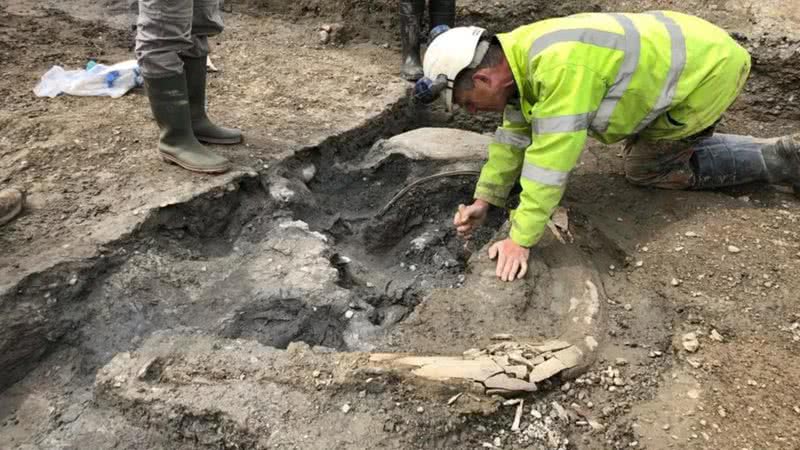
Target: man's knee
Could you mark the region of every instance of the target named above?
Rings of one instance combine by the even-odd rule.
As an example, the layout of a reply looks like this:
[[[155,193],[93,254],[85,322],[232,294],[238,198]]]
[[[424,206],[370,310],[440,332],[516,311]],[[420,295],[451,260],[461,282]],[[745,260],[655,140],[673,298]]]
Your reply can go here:
[[[214,36],[220,33],[224,30],[224,23],[222,17],[219,0],[194,0],[194,6],[192,26],[192,34],[202,36]]]
[[[624,154],[624,170],[627,181],[637,186],[667,189],[686,189],[692,186],[694,174],[690,164],[692,149],[678,142],[657,142],[637,141],[627,143]]]

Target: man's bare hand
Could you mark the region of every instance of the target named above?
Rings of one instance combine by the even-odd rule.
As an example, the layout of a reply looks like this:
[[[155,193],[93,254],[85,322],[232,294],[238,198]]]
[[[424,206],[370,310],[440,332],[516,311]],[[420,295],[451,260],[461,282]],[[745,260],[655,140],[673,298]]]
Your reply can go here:
[[[455,215],[453,222],[459,236],[468,240],[474,231],[485,221],[489,207],[488,203],[479,199],[469,206],[459,205],[458,210]]]
[[[503,281],[510,281],[523,278],[527,272],[530,250],[517,244],[510,239],[506,239],[492,245],[489,250],[489,256],[491,260],[497,258],[496,276]]]

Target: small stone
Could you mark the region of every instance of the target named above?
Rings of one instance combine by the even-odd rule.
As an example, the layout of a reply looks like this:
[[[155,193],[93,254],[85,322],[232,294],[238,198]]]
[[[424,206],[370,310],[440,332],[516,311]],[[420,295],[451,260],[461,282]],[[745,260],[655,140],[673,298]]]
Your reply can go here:
[[[608,416],[612,414],[614,410],[612,407],[608,406],[602,408],[602,412],[603,416]]]
[[[72,276],[68,282],[68,283],[70,286],[74,286],[77,282],[78,281],[77,276]]]
[[[635,266],[636,268],[640,268],[643,267],[644,263],[642,260],[638,260],[640,261],[636,261]]]
[[[314,370],[312,373],[312,377],[315,378],[319,378],[321,374],[322,373],[318,370]]]
[[[687,358],[686,360],[692,367],[696,369],[701,367],[702,366],[702,362],[699,361],[691,358]]]
[[[624,386],[625,384],[624,380],[622,378],[618,377],[616,378],[614,378],[613,383],[617,386]]]
[[[615,363],[618,366],[626,366],[628,363],[628,361],[624,358],[616,358]]]
[[[354,311],[350,310],[349,310],[345,312],[345,318],[347,319],[351,319],[354,315]]]
[[[719,416],[724,418],[727,416],[727,412],[726,411],[723,407],[719,407],[718,412]]]
[[[700,395],[700,393],[698,390],[692,389],[687,392],[687,396],[692,399],[698,399]]]
[[[633,308],[631,304],[626,304],[625,303],[624,308],[626,311],[631,311]]]
[[[670,283],[671,283],[671,285],[676,287],[680,285],[680,281],[678,279],[674,278],[673,277]]]
[[[691,332],[692,333],[687,333],[683,335],[682,340],[682,345],[684,349],[688,352],[692,353],[696,352],[699,348],[699,342],[695,333]]]
[[[537,419],[542,419],[543,416],[542,415],[538,410],[534,409],[531,410],[531,415]]]
[[[410,265],[409,268],[410,272],[411,270],[412,272],[417,270],[417,266],[415,265]]]
[[[665,424],[662,428],[665,432],[666,431],[670,430],[670,426],[669,424]]]
[[[498,448],[501,447],[502,443],[502,441],[500,437],[495,437],[493,441],[494,446]]]
[[[690,238],[697,237],[698,237],[698,234],[695,232],[691,231],[687,231],[685,234],[686,237],[692,237]]]
[[[572,387],[570,383],[568,382],[563,385],[562,384],[561,391],[564,392],[568,392],[571,388]]]
[[[711,339],[716,341],[719,342],[723,342],[723,338],[721,334],[715,329],[712,329],[710,336]]]
[[[421,407],[418,407],[416,411],[418,412],[416,413],[423,413],[424,411],[424,407],[420,406]]]
[[[729,245],[727,248],[728,252],[734,254],[742,252],[740,248],[733,245]]]
[[[345,414],[347,414],[351,409],[350,405],[346,403],[343,406],[342,404],[341,411]]]
[[[367,282],[366,285],[367,288],[373,288],[376,286],[373,283],[369,282]]]
[[[655,350],[657,351],[652,351],[649,353],[649,357],[654,358],[662,356],[664,354],[660,351]]]
[[[318,38],[320,43],[322,44],[326,44],[329,42],[330,38],[330,34],[329,32],[324,30],[320,30],[318,33]]]
[[[315,177],[316,173],[316,167],[312,164],[309,165],[302,169],[302,174],[303,180],[307,183],[309,182]]]
[[[748,379],[747,384],[751,386],[756,386],[758,385],[756,381],[751,379]]]

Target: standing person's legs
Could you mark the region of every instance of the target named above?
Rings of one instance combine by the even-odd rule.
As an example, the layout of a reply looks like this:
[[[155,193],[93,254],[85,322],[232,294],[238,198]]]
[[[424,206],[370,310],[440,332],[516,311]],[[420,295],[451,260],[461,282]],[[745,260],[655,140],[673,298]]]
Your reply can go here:
[[[186,75],[193,131],[198,140],[202,142],[218,144],[236,144],[242,142],[242,132],[236,129],[221,127],[214,124],[208,119],[206,106],[207,58],[209,52],[208,37],[217,35],[222,32],[224,27],[218,0],[194,0],[194,7],[191,32],[192,48],[181,53],[181,57]]]
[[[181,55],[198,51],[192,37],[192,26],[194,9],[192,0],[140,0],[137,27],[136,56],[145,80],[145,86],[153,114],[161,130],[158,148],[162,158],[189,170],[200,172],[219,173],[229,170],[230,163],[224,158],[208,150],[198,141],[193,132],[186,76]]]
[[[430,28],[432,29],[440,25],[446,25],[452,28],[455,24],[455,0],[429,0],[429,6]]]
[[[400,28],[402,48],[402,57],[401,76],[405,79],[411,81],[415,81],[423,76],[423,72],[420,57],[420,44],[423,14],[425,7],[425,0],[400,0],[399,7]]]

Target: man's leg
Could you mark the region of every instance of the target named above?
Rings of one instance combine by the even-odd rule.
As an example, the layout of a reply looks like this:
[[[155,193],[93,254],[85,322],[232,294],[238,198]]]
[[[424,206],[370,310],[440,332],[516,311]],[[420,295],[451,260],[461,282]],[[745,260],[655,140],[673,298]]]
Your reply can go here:
[[[693,152],[691,140],[667,141],[646,141],[636,136],[626,142],[624,153],[624,167],[626,178],[630,183],[640,186],[656,187],[666,189],[687,189],[692,187],[694,175],[690,162]]]
[[[136,56],[145,81],[145,86],[153,114],[161,130],[158,148],[162,158],[189,170],[210,173],[226,172],[231,165],[226,159],[208,150],[198,141],[193,132],[186,77],[184,73],[184,65],[180,55],[194,48],[191,33],[193,14],[193,0],[140,0],[137,28]]]
[[[402,57],[401,76],[405,79],[411,81],[415,81],[423,76],[423,72],[420,57],[420,45],[422,21],[425,5],[425,0],[400,0],[399,4],[400,14],[400,21],[402,49]]]
[[[711,135],[708,131],[689,139],[677,141],[631,141],[625,148],[625,164],[626,176],[633,184],[671,189],[710,189],[761,181],[794,186],[796,192],[800,192],[800,135],[789,136],[774,140],[757,139],[752,137],[717,133]]]
[[[429,0],[429,6],[430,27],[432,29],[439,25],[446,25],[452,28],[455,23],[455,0]]]
[[[242,132],[237,129],[221,127],[212,123],[207,116],[206,88],[207,74],[207,56],[209,52],[208,37],[219,34],[224,28],[218,0],[194,0],[194,11],[191,31],[193,47],[180,53],[186,75],[191,115],[192,126],[195,136],[202,142],[218,144],[236,144],[242,142]]]

